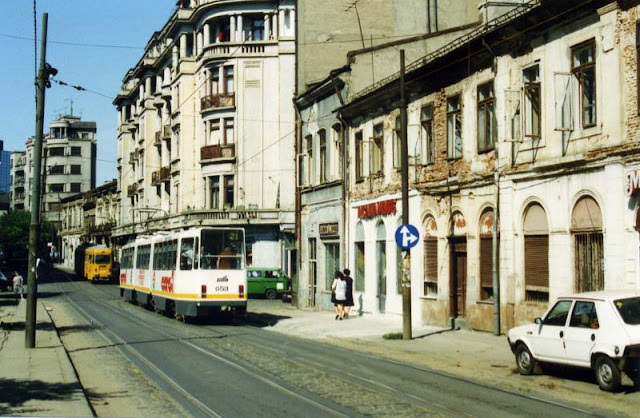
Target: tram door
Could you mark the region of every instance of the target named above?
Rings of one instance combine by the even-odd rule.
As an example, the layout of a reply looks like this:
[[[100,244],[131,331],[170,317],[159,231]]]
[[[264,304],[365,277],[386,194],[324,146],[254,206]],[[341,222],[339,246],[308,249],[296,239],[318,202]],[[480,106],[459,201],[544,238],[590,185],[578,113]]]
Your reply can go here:
[[[465,317],[466,294],[467,263],[466,242],[465,238],[451,242],[451,281],[450,304],[452,317],[457,318]]]

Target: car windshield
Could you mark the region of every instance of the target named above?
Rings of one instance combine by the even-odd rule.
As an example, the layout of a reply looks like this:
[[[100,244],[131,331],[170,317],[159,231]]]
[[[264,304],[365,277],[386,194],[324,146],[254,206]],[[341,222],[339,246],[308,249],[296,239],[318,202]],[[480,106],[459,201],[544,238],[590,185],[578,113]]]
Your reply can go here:
[[[625,323],[632,325],[636,325],[640,324],[640,297],[632,297],[634,298],[619,299],[614,302],[615,306],[619,313]]]

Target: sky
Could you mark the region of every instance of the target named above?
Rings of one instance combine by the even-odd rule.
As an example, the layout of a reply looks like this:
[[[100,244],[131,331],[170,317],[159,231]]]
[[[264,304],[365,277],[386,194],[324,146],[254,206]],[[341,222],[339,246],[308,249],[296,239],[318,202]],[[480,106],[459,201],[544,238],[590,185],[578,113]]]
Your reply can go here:
[[[71,112],[85,121],[95,121],[97,125],[97,186],[117,177],[117,111],[112,102],[119,91],[126,72],[136,64],[142,56],[145,46],[155,31],[160,31],[176,9],[176,0],[53,0],[19,1],[0,0],[0,112],[0,140],[4,140],[4,149],[11,151],[25,150],[27,139],[35,135],[35,89],[36,65],[40,66],[43,13],[48,13],[46,61],[58,70],[55,80],[86,89],[82,91],[53,82],[45,94],[44,133],[48,132],[49,124],[60,116]],[[36,6],[37,29],[34,34],[34,2]]]

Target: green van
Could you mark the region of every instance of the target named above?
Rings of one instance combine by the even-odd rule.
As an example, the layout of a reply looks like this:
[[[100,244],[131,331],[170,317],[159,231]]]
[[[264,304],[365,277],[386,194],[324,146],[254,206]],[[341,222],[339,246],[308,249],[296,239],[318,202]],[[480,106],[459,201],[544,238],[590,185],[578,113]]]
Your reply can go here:
[[[247,268],[248,296],[263,296],[268,299],[275,299],[280,295],[287,291],[289,284],[289,278],[283,273],[281,269],[273,268]]]

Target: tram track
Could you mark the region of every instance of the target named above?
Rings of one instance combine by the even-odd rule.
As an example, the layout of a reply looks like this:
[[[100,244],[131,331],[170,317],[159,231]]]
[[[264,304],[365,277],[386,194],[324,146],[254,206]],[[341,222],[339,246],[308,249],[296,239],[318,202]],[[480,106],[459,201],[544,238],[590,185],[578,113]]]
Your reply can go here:
[[[137,316],[130,315],[125,318],[137,327],[143,327],[161,335],[155,341],[164,339],[174,341],[219,363],[223,363],[250,379],[260,382],[285,395],[296,399],[317,411],[321,411],[321,416],[352,416],[342,411],[330,407],[311,398],[300,392],[274,382],[272,377],[252,368],[242,364],[230,357],[224,356],[205,346],[191,342],[194,340],[226,338],[227,334],[208,329],[206,334],[188,335],[168,332],[166,328],[162,329],[147,322]],[[149,341],[141,340],[133,342],[128,342],[110,329],[98,318],[72,299],[68,294],[62,295],[68,304],[90,322],[93,326],[99,328],[95,331],[108,343],[118,347],[125,357],[143,366],[150,375],[151,380],[157,381],[154,377],[160,379],[182,397],[184,401],[178,402],[184,406],[185,401],[194,407],[205,416],[224,416],[222,414],[185,390],[182,385],[158,367],[136,347],[146,344]],[[108,309],[112,315],[123,315],[123,311],[88,292],[80,286],[76,286],[83,294],[83,298],[92,300],[94,304],[99,304],[102,310]],[[166,319],[157,316],[151,312],[147,312],[153,319]],[[188,409],[193,411],[193,407]]]
[[[320,370],[323,377],[315,379],[315,384],[330,381],[337,387],[343,386],[352,392],[372,391],[378,393],[381,403],[396,402],[402,398],[402,407],[411,409],[418,415],[476,416],[472,414],[463,414],[459,408],[452,409],[444,403],[434,402],[433,398],[425,400],[423,391],[408,391],[400,386],[386,382],[371,374],[364,373],[363,368],[356,365],[352,368],[344,369],[344,362],[339,359],[333,364],[318,360],[318,352],[299,348],[297,339],[289,337],[288,342],[285,346],[274,338],[264,338],[264,333],[244,327],[240,333],[233,333],[231,327],[222,332],[209,325],[193,326],[189,324],[176,324],[185,328],[178,333],[166,331],[171,328],[162,329],[162,335],[168,339],[174,340],[217,361],[227,362],[236,366],[237,370],[254,379],[273,385],[274,376],[281,382],[272,386],[289,395],[299,397],[323,408],[324,413],[331,415],[345,415],[340,409],[328,407],[311,398],[309,392],[322,398],[332,395],[324,390],[317,392],[310,386],[296,384],[295,379],[282,375],[282,371],[261,363],[251,365],[251,369],[246,367],[248,356],[259,351],[266,357],[283,357],[278,362],[289,362],[291,367],[309,373],[316,373]],[[367,354],[359,353],[361,357],[367,358],[374,364],[392,365],[423,374],[429,374],[481,386],[478,382],[474,382],[444,373]],[[542,403],[581,415],[594,415],[590,411],[516,392],[486,386],[485,389],[528,400]],[[206,344],[212,341],[230,340],[242,337],[244,356],[229,356],[220,354],[219,347],[211,347]],[[96,303],[102,304],[114,313],[122,314],[123,310],[104,301],[121,299],[112,297],[109,288],[99,289],[101,296],[97,296],[82,286],[76,286],[83,294],[85,298],[90,298]],[[135,315],[126,318],[134,321],[137,326],[157,331],[157,321],[148,321]],[[356,410],[363,414],[369,414],[373,407],[363,409],[359,406],[342,399],[342,405]],[[318,343],[318,351],[337,350],[327,344]],[[290,388],[299,388],[301,385],[304,390],[304,395]],[[165,319],[148,312],[150,318]],[[206,416],[214,413],[207,411]],[[83,309],[75,303],[76,308]]]

